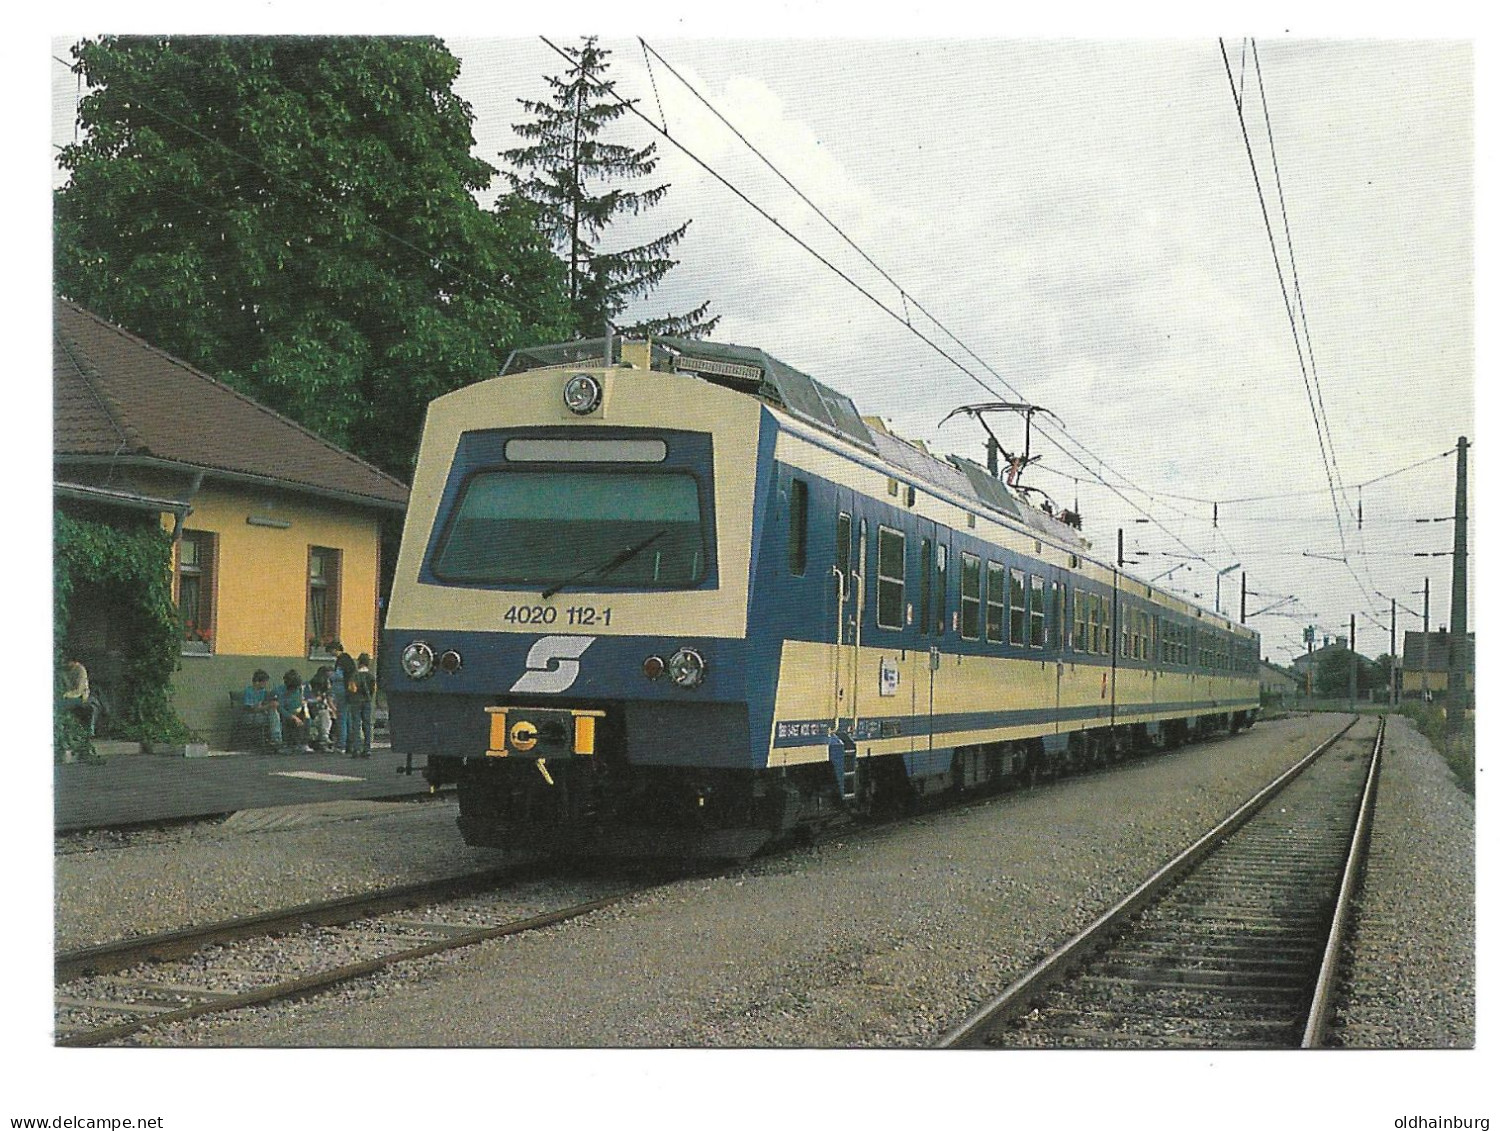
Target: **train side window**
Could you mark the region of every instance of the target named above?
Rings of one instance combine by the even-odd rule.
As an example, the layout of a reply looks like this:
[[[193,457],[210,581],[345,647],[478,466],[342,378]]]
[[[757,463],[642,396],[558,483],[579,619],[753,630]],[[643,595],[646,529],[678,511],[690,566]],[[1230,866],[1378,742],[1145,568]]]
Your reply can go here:
[[[936,601],[937,607],[935,629],[937,635],[942,636],[947,631],[947,589],[948,547],[940,542],[936,549]]]
[[[979,557],[962,551],[960,571],[960,634],[963,639],[979,639],[980,629],[981,591],[982,576]]]
[[[1074,650],[1081,652],[1088,652],[1088,612],[1090,595],[1083,591],[1078,590],[1075,585],[1073,592],[1074,612],[1074,633],[1073,644]]]
[[[838,573],[841,597],[847,600],[850,592],[850,569],[853,528],[852,519],[849,514],[840,512],[837,516],[836,534],[835,562]]]
[[[1113,609],[1111,601],[1103,601],[1101,613],[1102,653],[1106,655],[1113,655],[1114,636],[1113,631]]]
[[[1065,592],[1060,583],[1054,580],[1051,584],[1051,608],[1048,627],[1048,646],[1055,649],[1060,647],[1065,633]]]
[[[1026,622],[1026,593],[1024,572],[1019,569],[1011,567],[1010,574],[1009,601],[1009,628],[1008,643],[1014,646],[1024,646]]]
[[[1030,633],[1029,642],[1031,647],[1042,648],[1046,641],[1045,581],[1040,575],[1030,575]]]
[[[789,571],[796,576],[805,576],[807,561],[808,498],[808,485],[806,481],[794,478],[790,484],[789,507],[790,528],[789,535]]]
[[[880,525],[877,532],[877,623],[880,627],[899,630],[904,627],[905,587],[905,536],[898,531]]]
[[[922,635],[928,635],[931,631],[931,591],[933,564],[932,541],[925,537],[921,539],[919,555],[919,630]]]
[[[1100,651],[1101,636],[1100,631],[1100,614],[1101,600],[1097,594],[1090,594],[1088,598],[1089,611],[1088,642],[1088,651],[1097,655]]]
[[[988,587],[986,613],[986,639],[993,643],[1004,643],[1005,617],[1004,607],[1005,595],[1005,567],[995,562],[987,562]]]

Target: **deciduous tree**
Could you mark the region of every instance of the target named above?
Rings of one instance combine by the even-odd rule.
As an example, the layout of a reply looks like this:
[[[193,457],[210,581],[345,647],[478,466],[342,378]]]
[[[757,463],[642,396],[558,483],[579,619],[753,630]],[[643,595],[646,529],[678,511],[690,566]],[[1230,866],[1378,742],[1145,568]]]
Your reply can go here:
[[[71,177],[55,199],[55,272],[58,291],[401,477],[409,476],[424,407],[432,397],[496,372],[512,347],[568,337],[571,327],[561,269],[526,202],[508,196],[491,212],[473,195],[489,186],[496,169],[471,155],[473,114],[452,89],[460,62],[436,39],[376,37],[103,37],[74,46],[75,67],[89,88],[78,109],[84,137],[58,158]]]

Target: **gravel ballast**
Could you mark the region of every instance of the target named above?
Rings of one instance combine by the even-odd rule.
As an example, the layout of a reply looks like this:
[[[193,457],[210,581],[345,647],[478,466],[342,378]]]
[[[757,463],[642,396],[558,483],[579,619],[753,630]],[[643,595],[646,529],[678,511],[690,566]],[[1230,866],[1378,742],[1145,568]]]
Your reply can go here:
[[[467,873],[504,863],[502,853],[465,846],[455,824],[458,803],[450,796],[429,801],[394,803],[355,801],[248,811],[223,821],[129,836],[124,846],[78,851],[81,844],[108,844],[105,838],[63,838],[64,853],[55,858],[55,946],[64,950],[380,889]]]
[[[1407,718],[1391,716],[1387,729],[1387,742],[1364,886],[1359,901],[1347,972],[1347,990],[1337,1015],[1336,1039],[1343,1047],[1370,1049],[1471,1048],[1475,1042],[1475,835],[1473,798],[1459,789],[1447,765]]]
[[[1244,736],[1181,749],[960,810],[931,814],[772,856],[723,875],[680,881],[622,905],[560,926],[422,960],[313,999],[149,1030],[133,1042],[161,1046],[928,1047],[1048,951],[1072,935],[1347,718],[1324,716],[1263,723]],[[211,919],[436,874],[440,869],[499,862],[499,855],[462,847],[448,812],[434,806],[425,812],[233,836],[225,833],[59,860],[58,917],[82,943],[138,930]],[[91,921],[100,900],[83,896],[89,880],[106,882],[129,907],[116,909],[110,930]],[[146,890],[161,908],[149,928],[135,922]],[[1440,1027],[1448,1006],[1435,1003]]]

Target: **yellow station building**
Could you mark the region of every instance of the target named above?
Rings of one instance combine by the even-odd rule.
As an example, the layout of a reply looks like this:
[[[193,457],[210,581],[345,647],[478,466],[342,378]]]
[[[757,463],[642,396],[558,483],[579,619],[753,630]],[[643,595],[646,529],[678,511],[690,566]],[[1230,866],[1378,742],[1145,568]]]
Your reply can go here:
[[[383,542],[397,537],[408,494],[406,485],[249,398],[70,302],[59,299],[54,304],[54,499],[59,510],[121,527],[156,522],[173,540],[172,595],[183,621],[180,664],[171,684],[177,714],[213,746],[227,742],[234,715],[228,694],[241,691],[257,667],[276,679],[293,667],[306,677],[333,657],[328,646],[337,641],[352,654],[377,651]],[[93,686],[107,695],[129,659],[131,643],[114,614],[122,596],[97,586],[72,594],[65,646],[87,665]]]

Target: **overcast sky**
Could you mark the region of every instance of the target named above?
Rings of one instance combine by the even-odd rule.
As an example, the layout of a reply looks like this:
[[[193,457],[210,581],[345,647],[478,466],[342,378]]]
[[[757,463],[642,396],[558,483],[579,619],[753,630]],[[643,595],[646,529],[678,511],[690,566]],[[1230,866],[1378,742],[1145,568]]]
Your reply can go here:
[[[707,297],[722,318],[714,339],[756,346],[840,389],[909,438],[982,460],[982,432],[970,421],[937,424],[959,404],[1021,398],[1050,409],[1066,427],[1036,438],[1026,482],[1083,511],[1086,535],[1111,558],[1122,526],[1135,574],[1183,592],[1213,606],[1217,576],[1222,607],[1237,614],[1244,567],[1267,656],[1283,663],[1300,649],[1303,627],[1344,634],[1354,612],[1361,653],[1388,652],[1389,597],[1420,614],[1423,578],[1432,578],[1432,627],[1448,623],[1450,559],[1412,556],[1451,549],[1452,525],[1416,522],[1452,515],[1455,458],[1439,459],[1360,490],[1358,485],[1450,450],[1461,433],[1473,437],[1473,55],[1463,41],[1258,40],[1226,39],[1228,70],[1217,39],[1131,40],[882,39],[646,39],[691,89],[629,35],[603,36],[612,79],[671,140],[627,114],[609,136],[627,145],[658,144],[666,201],[617,235],[640,240],[692,219],[669,282],[626,318],[686,309]],[[464,65],[457,89],[475,111],[476,153],[499,165],[524,98],[542,98],[565,61],[539,38],[444,38]],[[54,62],[54,142],[71,140],[76,80]],[[704,107],[700,94],[858,246],[853,249]],[[884,304],[884,311],[698,165],[700,160]],[[942,356],[890,312],[904,316],[974,375]],[[1255,183],[1258,174],[1277,243],[1278,272]],[[1243,93],[1254,171],[1234,102]],[[1019,423],[999,420],[1002,439],[1019,448]],[[1398,609],[1398,629],[1420,629],[1419,618]],[[1320,444],[1312,403],[1327,427]]]
[[[1423,577],[1433,576],[1432,625],[1448,622],[1448,560],[1411,556],[1451,548],[1451,526],[1415,523],[1453,513],[1452,456],[1358,491],[1356,485],[1448,450],[1473,430],[1473,78],[1470,46],[1451,42],[1258,42],[1259,75],[1242,39],[1226,40],[1229,71],[1215,39],[1156,41],[647,41],[891,278],[889,282],[823,222],[654,58],[654,82],[635,38],[605,38],[619,90],[685,147],[879,299],[983,379],[976,382],[634,117],[617,130],[627,144],[658,140],[669,198],[637,228],[642,236],[691,217],[676,273],[641,314],[684,308],[707,297],[722,317],[715,339],[757,346],[843,390],[905,435],[980,459],[982,433],[972,424],[937,425],[955,405],[1021,397],[1050,409],[1066,424],[1065,451],[1038,437],[1039,463],[1024,480],[1083,510],[1087,534],[1110,556],[1122,525],[1145,578],[1182,564],[1164,581],[1213,604],[1216,573],[1239,562],[1248,571],[1251,612],[1290,595],[1299,598],[1255,619],[1274,658],[1289,659],[1307,623],[1346,633],[1350,613],[1389,614],[1389,596],[1420,612]],[[518,97],[539,97],[561,59],[540,40],[454,39],[449,45],[465,62],[459,90],[475,109],[478,152],[493,160],[511,144]],[[1233,96],[1242,81],[1250,138],[1299,332],[1307,320],[1300,361]],[[1361,616],[1356,641],[1369,656],[1389,651],[1388,636]],[[1297,271],[1294,282],[1266,129],[1267,107]],[[1221,582],[1222,607],[1239,610],[1239,573]],[[1310,401],[1325,415],[1326,471]],[[1265,501],[1222,505],[1214,528],[1212,500],[1257,497]],[[1341,485],[1342,539],[1328,476]],[[947,330],[902,302],[903,290]]]
[[[1310,4],[1213,27],[1085,7],[922,19],[953,37],[923,40],[876,9],[813,1],[753,8],[568,8],[571,29],[601,28],[619,90],[729,181],[897,312],[903,289],[982,359],[982,365],[911,309],[913,324],[984,378],[978,385],[663,141],[659,174],[673,190],[639,230],[649,236],[693,218],[668,287],[635,317],[712,301],[720,340],[757,346],[842,390],[905,435],[981,460],[980,433],[971,425],[936,425],[955,405],[1025,396],[1065,422],[1067,451],[1094,453],[1087,472],[1046,439],[1026,480],[1085,513],[1086,533],[1107,557],[1122,524],[1142,578],[1182,565],[1167,581],[1212,604],[1216,571],[1239,562],[1249,573],[1251,609],[1295,596],[1294,617],[1256,616],[1269,658],[1289,660],[1307,623],[1344,633],[1351,611],[1386,615],[1389,594],[1420,613],[1423,577],[1433,579],[1432,625],[1447,623],[1449,559],[1411,556],[1451,548],[1451,525],[1415,522],[1452,515],[1455,439],[1474,434],[1474,64],[1467,31],[1430,4],[1380,41],[1339,38],[1370,29]],[[1068,1127],[1049,1104],[1092,1105],[1102,1120],[1121,1094],[1125,1126],[1188,1127],[1210,1110],[1218,1127],[1307,1126],[1302,1098],[1322,1086],[1323,1059],[1280,1058],[1267,1088],[1264,1058],[1151,1057],[1149,1087],[1136,1086],[1143,1062],[1128,1056],[951,1062],[758,1056],[653,1060],[443,1052],[471,1080],[495,1074],[506,1114],[581,1101],[579,1063],[599,1096],[653,1101],[664,1118],[691,1101],[714,1125],[747,1126],[771,1098],[841,1107],[917,1120],[933,1095],[1009,1103],[1049,1069],[1029,1124]],[[469,38],[444,31],[443,11],[366,8],[345,18],[270,4],[236,13],[232,31],[431,31],[464,61],[459,90],[475,109],[477,153],[497,164],[521,97],[540,98],[562,61],[537,38]],[[1341,540],[1303,375],[1218,40],[1249,25],[1261,30],[1259,57],[1321,400],[1348,508]],[[1408,1114],[1475,1116],[1478,1074],[1470,1056],[1338,1058],[1360,1094],[1340,1101],[1375,1128]],[[143,13],[98,5],[67,12],[77,31],[226,31],[223,14],[199,5]],[[890,284],[812,214],[660,65],[647,75],[638,32],[897,282]],[[1242,39],[1225,38],[1288,281],[1293,288],[1253,58],[1241,72]],[[169,1067],[90,1062],[91,1100],[111,1087],[137,1101]],[[371,1054],[334,1059],[298,1057],[298,1080],[315,1071],[328,1101],[371,1073]],[[52,144],[72,140],[73,76],[52,61]],[[447,27],[496,31],[507,19],[463,10]],[[290,1061],[236,1060],[280,1088]],[[1386,652],[1384,631],[1359,618],[1359,651]],[[393,1078],[414,1087],[442,1076],[405,1060]],[[641,145],[657,136],[639,122],[622,123],[615,140]],[[1226,575],[1222,604],[1238,612],[1239,575]],[[71,30],[51,27],[50,53],[66,57]],[[189,1074],[207,1083],[229,1078],[218,1060]],[[1095,472],[1163,525],[1153,525],[1095,479]],[[1356,485],[1422,461],[1432,462],[1358,491]],[[260,1126],[252,1105],[224,1126]],[[1263,501],[1212,506],[1173,498]],[[1164,38],[1057,40],[1083,34]],[[1042,38],[1017,41],[1019,19]]]

